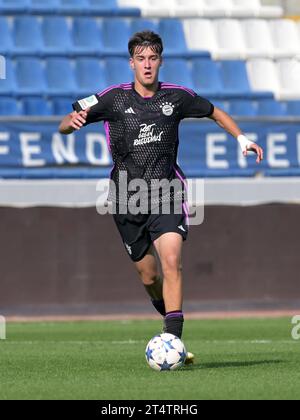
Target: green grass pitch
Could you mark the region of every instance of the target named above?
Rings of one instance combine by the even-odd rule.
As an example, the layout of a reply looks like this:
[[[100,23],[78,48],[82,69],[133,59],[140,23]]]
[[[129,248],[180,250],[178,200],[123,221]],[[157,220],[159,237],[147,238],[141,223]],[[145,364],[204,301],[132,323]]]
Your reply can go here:
[[[33,323],[7,324],[7,340],[0,340],[0,399],[49,399],[144,400],[261,399],[300,399],[300,341],[294,341],[291,337],[291,318],[280,319],[208,320],[186,320],[185,325],[184,342],[189,350],[195,353],[197,361],[194,365],[175,372],[156,372],[150,369],[145,361],[144,350],[149,339],[161,331],[161,321],[150,321],[41,323]]]

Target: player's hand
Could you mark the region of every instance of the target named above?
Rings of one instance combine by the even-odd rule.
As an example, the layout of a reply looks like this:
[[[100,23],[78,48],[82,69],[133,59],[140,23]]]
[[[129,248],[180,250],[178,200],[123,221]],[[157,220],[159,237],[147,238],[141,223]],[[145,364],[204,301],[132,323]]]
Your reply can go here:
[[[86,122],[87,116],[91,108],[88,108],[84,111],[80,111],[78,114],[76,111],[70,114],[71,119],[70,123],[70,127],[76,130],[80,130]]]
[[[256,161],[258,164],[263,160],[264,156],[264,152],[262,148],[258,145],[256,143],[252,143],[251,145],[247,147],[247,151],[246,149],[243,153],[246,158],[247,156],[249,151],[251,151],[257,154],[257,159]]]

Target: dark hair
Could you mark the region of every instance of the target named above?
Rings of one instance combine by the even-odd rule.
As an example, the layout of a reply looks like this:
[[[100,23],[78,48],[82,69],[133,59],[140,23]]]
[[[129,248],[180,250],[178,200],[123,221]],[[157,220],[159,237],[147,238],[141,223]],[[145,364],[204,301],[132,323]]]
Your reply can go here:
[[[163,43],[161,37],[157,34],[155,32],[146,30],[147,31],[139,32],[133,35],[129,41],[128,48],[130,56],[133,57],[135,52],[136,47],[140,47],[141,51],[146,48],[149,47],[156,53],[160,55],[162,55],[163,51]]]

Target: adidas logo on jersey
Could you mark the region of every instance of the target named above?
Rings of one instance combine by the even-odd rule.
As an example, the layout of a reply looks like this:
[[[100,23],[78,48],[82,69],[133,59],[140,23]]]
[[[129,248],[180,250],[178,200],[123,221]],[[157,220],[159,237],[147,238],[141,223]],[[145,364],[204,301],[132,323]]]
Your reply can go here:
[[[182,230],[183,232],[187,232],[186,231],[182,225],[178,226],[178,229]]]
[[[125,110],[125,114],[135,114],[134,110],[130,107],[129,109]]]

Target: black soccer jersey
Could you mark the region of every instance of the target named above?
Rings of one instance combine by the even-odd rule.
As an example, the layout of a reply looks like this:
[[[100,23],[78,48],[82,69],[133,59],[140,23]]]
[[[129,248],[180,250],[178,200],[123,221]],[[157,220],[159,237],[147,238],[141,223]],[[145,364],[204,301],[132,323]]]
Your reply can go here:
[[[134,82],[111,87],[102,92],[78,101],[73,104],[73,110],[79,111],[91,108],[85,125],[101,121],[105,122],[108,145],[112,155],[114,166],[111,177],[117,187],[120,181],[119,174],[126,174],[128,183],[134,179],[143,179],[151,190],[152,180],[159,180],[166,179],[170,181],[177,178],[184,180],[185,176],[177,164],[177,157],[179,141],[178,130],[180,121],[186,118],[201,118],[211,116],[215,107],[207,100],[199,96],[193,91],[187,88],[167,83],[159,83],[159,89],[152,98],[143,98],[134,88]],[[117,192],[116,202],[123,202],[124,198]],[[125,201],[129,199],[133,193],[127,193]],[[108,200],[114,201],[110,191]],[[176,198],[170,197],[171,201]]]

